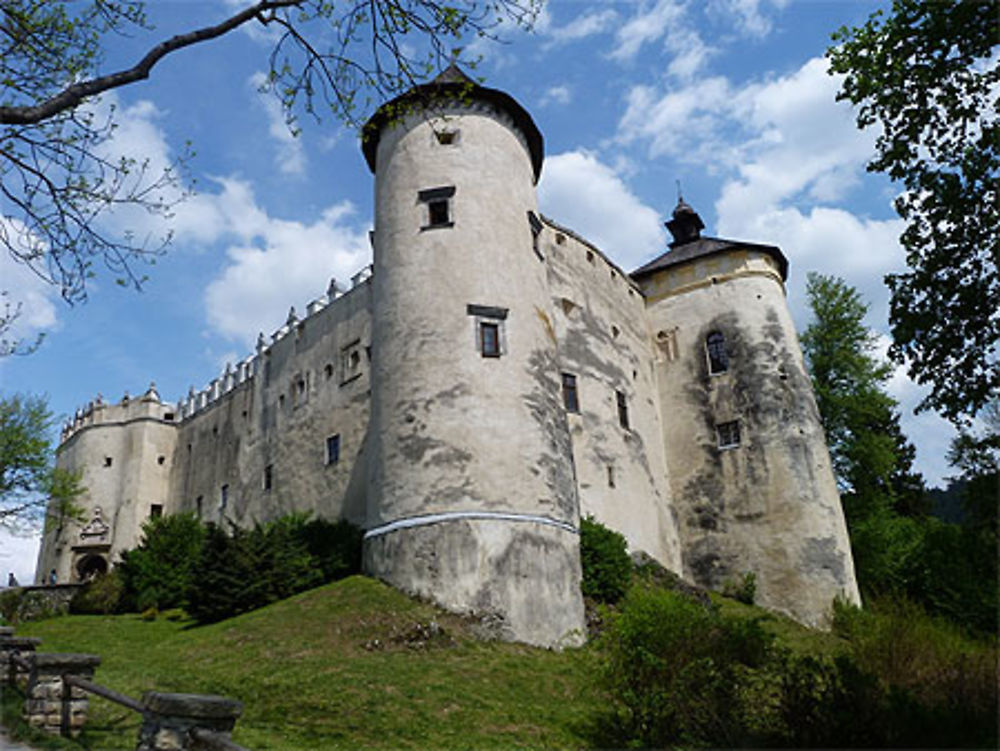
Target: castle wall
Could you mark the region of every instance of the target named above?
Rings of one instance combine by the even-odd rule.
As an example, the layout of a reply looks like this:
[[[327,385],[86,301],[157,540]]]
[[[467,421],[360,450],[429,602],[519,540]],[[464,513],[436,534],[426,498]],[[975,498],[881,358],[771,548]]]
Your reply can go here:
[[[175,511],[193,511],[207,521],[228,520],[244,527],[292,512],[308,512],[330,519],[346,518],[359,525],[364,522],[365,448],[369,406],[371,287],[367,281],[306,318],[281,328],[278,339],[258,353],[250,365],[251,375],[180,424],[171,483]],[[329,461],[327,440],[339,435],[337,461]]]
[[[663,434],[684,551],[685,574],[700,585],[716,588],[751,571],[756,577],[758,602],[807,623],[821,625],[837,594],[858,601],[849,544],[822,429],[775,261],[763,252],[730,251],[664,270],[644,281],[655,340],[660,345],[657,368],[661,401],[664,406]],[[727,371],[711,375],[705,340],[712,331],[723,334],[729,361]],[[740,432],[738,446],[721,447],[720,424],[737,423]]]
[[[579,412],[567,411],[582,515],[590,515],[624,535],[631,549],[645,551],[673,571],[681,572],[680,545],[672,506],[660,424],[659,402],[644,301],[636,285],[598,250],[566,230],[551,223],[543,236],[553,319],[559,343],[560,371],[575,378]],[[624,394],[629,428],[621,427],[617,392]]]
[[[74,502],[82,509],[82,522],[66,520],[44,536],[36,572],[36,583],[47,583],[49,574],[54,568],[60,583],[79,581],[78,564],[89,554],[98,555],[111,564],[122,551],[135,547],[141,536],[141,527],[157,505],[163,511],[169,503],[169,476],[177,432],[172,407],[160,403],[158,397],[134,398],[117,405],[96,404],[70,437],[61,444],[57,456],[57,466],[80,471],[86,492]],[[87,534],[87,523],[96,519],[108,527],[104,534]]]

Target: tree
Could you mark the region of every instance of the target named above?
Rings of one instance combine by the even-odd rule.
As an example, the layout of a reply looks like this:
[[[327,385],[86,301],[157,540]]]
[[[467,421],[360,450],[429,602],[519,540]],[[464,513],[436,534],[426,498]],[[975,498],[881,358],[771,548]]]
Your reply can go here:
[[[86,299],[86,281],[99,263],[111,270],[120,284],[140,287],[144,278],[135,266],[161,252],[169,237],[152,238],[112,234],[101,221],[109,209],[127,204],[165,215],[179,198],[177,164],[155,174],[147,163],[109,156],[105,146],[115,131],[114,110],[102,111],[93,105],[100,94],[147,79],[159,61],[189,46],[210,42],[250,23],[260,23],[275,34],[267,86],[283,104],[289,125],[294,131],[296,110],[317,117],[322,110],[355,125],[370,105],[406,90],[453,54],[452,47],[468,37],[490,36],[500,22],[531,23],[540,0],[376,0],[359,3],[312,0],[247,0],[242,8],[217,24],[183,33],[154,45],[132,68],[102,73],[103,50],[110,36],[150,31],[142,3],[135,0],[95,0],[71,3],[60,0],[4,0],[0,9],[0,191],[3,198],[0,247],[55,286],[69,303]],[[11,327],[11,318],[0,316],[0,342]]]
[[[1000,39],[996,3],[979,0],[894,0],[890,14],[876,11],[862,27],[842,28],[832,36],[837,45],[828,49],[831,73],[845,75],[838,98],[858,105],[857,126],[881,129],[869,171],[885,173],[904,187],[894,206],[907,226],[901,238],[909,271],[885,277],[891,291],[890,318],[894,342],[889,354],[899,363],[907,362],[910,376],[917,382],[934,386],[919,408],[934,408],[955,422],[962,423],[1000,393],[1000,197],[997,190],[1000,183],[1000,59],[994,50]]]
[[[807,293],[814,319],[802,336],[802,343],[842,498],[860,586],[866,590],[904,587],[905,572],[920,543],[920,530],[915,520],[903,516],[921,516],[925,505],[923,479],[911,469],[915,452],[901,431],[896,401],[884,389],[892,368],[876,357],[877,336],[863,324],[868,308],[856,290],[837,278],[813,274],[808,276]]]
[[[52,453],[48,435],[54,421],[43,396],[14,395],[0,397],[0,527],[16,531],[35,528],[45,517],[47,507],[52,522],[59,522],[79,515],[79,510],[74,501],[83,491],[78,474],[57,468],[52,465]]]
[[[897,403],[884,389],[892,371],[890,365],[875,356],[879,337],[863,323],[868,308],[857,291],[838,278],[811,273],[808,277],[807,294],[814,320],[802,335],[802,343],[840,490],[864,499],[883,498],[907,508],[917,505],[924,492],[922,478],[911,469],[915,451],[900,429]]]

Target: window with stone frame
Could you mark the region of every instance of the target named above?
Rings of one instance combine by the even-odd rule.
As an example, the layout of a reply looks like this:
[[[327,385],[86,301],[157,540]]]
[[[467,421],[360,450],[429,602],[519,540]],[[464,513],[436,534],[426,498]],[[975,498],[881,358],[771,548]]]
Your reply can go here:
[[[339,462],[341,445],[340,444],[340,434],[336,434],[326,438],[326,464],[329,466],[335,465]]]
[[[418,201],[425,206],[425,212],[424,223],[421,228],[423,230],[452,227],[454,223],[452,212],[451,201],[455,193],[454,185],[422,190],[418,192]]]
[[[500,358],[506,351],[505,324],[509,309],[492,306],[469,304],[467,308],[467,314],[472,317],[475,328],[475,342],[476,350],[485,358]]]

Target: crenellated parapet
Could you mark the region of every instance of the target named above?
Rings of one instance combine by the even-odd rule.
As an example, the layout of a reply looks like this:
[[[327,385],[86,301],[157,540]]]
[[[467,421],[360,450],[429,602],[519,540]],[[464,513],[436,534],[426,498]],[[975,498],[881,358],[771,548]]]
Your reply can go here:
[[[106,403],[100,393],[85,405],[75,411],[74,416],[65,422],[61,430],[60,444],[64,443],[82,430],[100,425],[122,424],[142,419],[174,422],[178,416],[175,404],[162,402],[154,382],[141,397],[131,397],[127,391],[117,403]]]

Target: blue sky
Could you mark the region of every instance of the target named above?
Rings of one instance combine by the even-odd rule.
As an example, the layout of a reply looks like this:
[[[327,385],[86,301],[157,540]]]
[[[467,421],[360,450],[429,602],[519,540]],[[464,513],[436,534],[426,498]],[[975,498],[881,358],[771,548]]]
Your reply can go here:
[[[545,138],[546,160],[539,189],[542,212],[591,240],[629,270],[666,249],[664,222],[677,200],[676,180],[713,235],[780,245],[790,260],[789,303],[800,331],[808,322],[803,293],[807,271],[836,274],[860,289],[871,304],[869,325],[887,332],[887,294],[882,275],[903,268],[899,222],[891,208],[894,187],[864,170],[876,134],[856,131],[850,106],[834,102],[838,82],[827,74],[823,53],[835,28],[860,23],[884,3],[844,0],[663,0],[603,2],[555,0],[546,5],[531,33],[514,28],[500,31],[505,43],[472,42],[486,85],[508,91],[531,112]],[[290,136],[275,100],[257,90],[268,63],[269,39],[257,26],[175,54],[160,63],[149,80],[117,91],[93,106],[115,106],[120,128],[109,150],[149,159],[152,167],[169,163],[190,140],[195,153],[188,166],[195,192],[174,210],[170,251],[146,270],[150,278],[141,293],[119,287],[101,269],[89,285],[89,301],[71,308],[22,267],[0,258],[1,286],[22,302],[21,334],[46,333],[42,347],[33,355],[0,361],[0,390],[47,393],[55,414],[68,415],[101,392],[106,400],[141,392],[154,380],[163,398],[172,401],[208,383],[230,362],[249,354],[259,331],[269,334],[281,326],[293,304],[299,312],[324,293],[331,276],[343,281],[368,264],[373,184],[354,131],[329,118],[320,123],[303,118],[300,137]],[[156,40],[221,19],[243,4],[237,0],[149,3],[153,32],[115,39],[104,68],[131,65]],[[898,370],[889,388],[903,406],[903,428],[918,447],[918,467],[932,485],[950,473],[944,460],[952,430],[934,414],[912,415],[921,392]],[[1,537],[0,568],[30,579],[36,542]],[[105,219],[111,231],[129,227],[155,236],[167,227],[154,216],[123,212]]]

